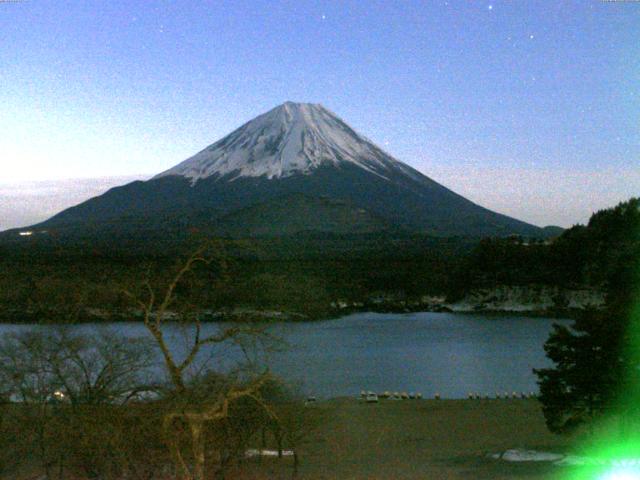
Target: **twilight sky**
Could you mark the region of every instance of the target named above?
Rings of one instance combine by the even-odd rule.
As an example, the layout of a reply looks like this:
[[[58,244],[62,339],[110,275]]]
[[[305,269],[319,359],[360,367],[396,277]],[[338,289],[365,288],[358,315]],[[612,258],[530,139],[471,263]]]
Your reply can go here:
[[[591,212],[640,193],[640,1],[471,1],[389,2],[362,1],[308,2],[153,0],[72,1],[27,0],[0,4],[0,229],[32,223],[134,175],[142,178],[169,168],[259,114],[287,100],[321,103],[397,158],[482,205],[539,225],[558,224],[565,226],[586,221]]]

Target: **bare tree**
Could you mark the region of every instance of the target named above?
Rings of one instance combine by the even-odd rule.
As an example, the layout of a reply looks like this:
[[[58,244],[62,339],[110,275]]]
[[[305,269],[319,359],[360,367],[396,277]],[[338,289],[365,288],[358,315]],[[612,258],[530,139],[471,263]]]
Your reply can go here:
[[[38,463],[47,478],[62,478],[65,470],[69,469],[92,476],[108,477],[105,472],[122,471],[127,466],[116,461],[114,453],[124,448],[122,441],[132,421],[124,422],[131,410],[125,405],[138,393],[153,387],[144,383],[152,358],[149,342],[141,339],[127,339],[105,331],[89,336],[65,327],[42,330],[35,329],[6,335],[0,343],[0,381],[5,399],[11,401],[11,421],[2,425],[2,435],[12,435],[18,440],[9,447],[15,458],[27,458]]]
[[[222,244],[216,242],[207,242],[197,249],[181,264],[176,273],[163,289],[153,288],[150,277],[144,281],[144,298],[128,291],[124,291],[142,311],[144,324],[160,350],[173,391],[174,398],[181,400],[164,416],[163,427],[167,444],[170,450],[180,478],[184,480],[203,480],[205,476],[206,453],[205,444],[205,431],[208,426],[215,425],[228,417],[230,405],[242,398],[250,398],[263,408],[270,415],[274,414],[261,397],[260,390],[270,377],[268,369],[243,381],[237,381],[215,392],[211,398],[195,402],[190,400],[189,375],[204,347],[232,342],[242,347],[248,343],[242,340],[272,340],[264,328],[257,328],[252,324],[237,324],[223,328],[213,334],[203,335],[199,316],[186,313],[176,316],[171,308],[176,302],[176,290],[198,266],[216,267],[223,272],[227,266]],[[172,351],[167,340],[167,322],[176,319],[187,323],[190,333],[186,353],[179,359]],[[190,439],[190,460],[186,458],[176,435],[181,425],[185,425]],[[248,349],[242,348],[246,355]]]
[[[283,457],[283,452],[285,448],[291,449],[293,454],[293,475],[295,478],[298,474],[300,459],[299,450],[309,439],[311,435],[318,427],[324,419],[324,412],[311,406],[306,405],[303,397],[298,389],[279,380],[272,380],[265,385],[263,395],[269,402],[276,415],[266,419],[265,426],[273,438],[279,459]]]

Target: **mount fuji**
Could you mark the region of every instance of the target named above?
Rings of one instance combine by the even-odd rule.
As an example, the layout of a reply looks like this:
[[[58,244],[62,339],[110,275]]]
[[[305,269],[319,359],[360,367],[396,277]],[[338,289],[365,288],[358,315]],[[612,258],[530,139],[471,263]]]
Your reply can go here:
[[[356,132],[337,116],[319,104],[286,102],[246,123],[231,133],[186,160],[146,181],[138,181],[116,188],[62,212],[32,228],[63,233],[91,232],[100,234],[119,233],[129,237],[174,234],[196,229],[215,235],[242,236],[276,236],[310,232],[337,233],[365,233],[387,231],[399,231],[441,236],[503,236],[510,235],[545,236],[543,229],[489,210],[471,202],[389,155],[369,140]]]

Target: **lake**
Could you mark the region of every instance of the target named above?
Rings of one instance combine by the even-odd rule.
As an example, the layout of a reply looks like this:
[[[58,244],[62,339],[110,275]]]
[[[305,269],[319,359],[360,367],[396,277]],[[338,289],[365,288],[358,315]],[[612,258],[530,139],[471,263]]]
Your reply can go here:
[[[288,350],[269,354],[266,360],[274,372],[288,380],[299,382],[303,391],[321,398],[359,394],[361,390],[419,392],[430,398],[437,392],[444,398],[465,398],[470,391],[494,396],[496,392],[537,392],[536,378],[531,369],[549,366],[543,347],[554,322],[568,324],[568,320],[506,316],[425,312],[405,314],[358,313],[337,319],[313,322],[280,324],[271,327],[289,343]],[[143,325],[134,323],[118,323],[100,327],[85,324],[73,328],[90,331],[105,328],[129,336],[148,335]],[[238,350],[229,346],[216,357],[225,359],[212,365],[217,368],[228,368],[230,362],[238,358]],[[177,326],[171,326],[171,346],[179,353],[184,347],[183,330]],[[20,325],[0,325],[0,333],[28,328],[52,328]],[[221,328],[214,323],[203,326],[204,332]]]

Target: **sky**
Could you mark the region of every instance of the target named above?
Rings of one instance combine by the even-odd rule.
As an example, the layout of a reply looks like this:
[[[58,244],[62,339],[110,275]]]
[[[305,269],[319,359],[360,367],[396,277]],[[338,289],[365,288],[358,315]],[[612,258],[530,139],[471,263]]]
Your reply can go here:
[[[568,226],[588,220],[590,213],[640,193],[640,2],[630,1],[381,1],[199,1],[188,0],[120,1],[0,1],[0,229],[32,223],[127,178],[147,178],[178,163],[254,117],[288,100],[323,104],[398,159],[478,203],[535,224]]]

